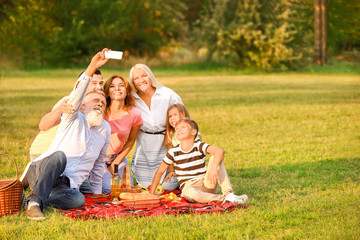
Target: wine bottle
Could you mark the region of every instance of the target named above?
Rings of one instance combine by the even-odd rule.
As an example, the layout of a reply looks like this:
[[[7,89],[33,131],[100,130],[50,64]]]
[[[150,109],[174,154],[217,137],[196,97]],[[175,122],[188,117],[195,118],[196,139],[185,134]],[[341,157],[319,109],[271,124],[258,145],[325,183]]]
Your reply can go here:
[[[118,173],[118,164],[115,164],[114,167],[114,175],[112,176],[111,183],[111,197],[113,201],[118,201],[119,199],[120,189],[120,185],[121,181],[120,177]]]

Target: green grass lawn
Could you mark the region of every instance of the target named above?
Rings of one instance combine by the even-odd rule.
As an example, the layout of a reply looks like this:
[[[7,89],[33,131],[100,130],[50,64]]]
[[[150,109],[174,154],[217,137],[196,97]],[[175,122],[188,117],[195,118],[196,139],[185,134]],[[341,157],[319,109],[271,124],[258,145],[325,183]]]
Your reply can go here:
[[[183,75],[166,71],[154,72],[160,82],[176,91],[182,98],[191,115],[198,123],[204,141],[222,148],[226,151],[225,164],[236,193],[249,195],[248,208],[222,214],[189,215],[134,218],[121,218],[114,220],[70,220],[50,207],[45,210],[47,220],[39,222],[28,220],[24,213],[0,218],[0,239],[277,239],[359,239],[360,232],[360,74],[310,74],[224,75],[215,74],[203,75],[199,72]],[[5,152],[16,158],[21,174],[29,159],[29,146],[38,132],[37,125],[41,117],[62,97],[70,92],[81,69],[73,70],[54,70],[6,73],[0,81],[0,152]],[[13,164],[5,158],[1,158],[0,178],[14,178],[15,170]],[[118,72],[106,68],[102,73],[106,78]],[[128,72],[122,69],[119,73],[128,78]]]

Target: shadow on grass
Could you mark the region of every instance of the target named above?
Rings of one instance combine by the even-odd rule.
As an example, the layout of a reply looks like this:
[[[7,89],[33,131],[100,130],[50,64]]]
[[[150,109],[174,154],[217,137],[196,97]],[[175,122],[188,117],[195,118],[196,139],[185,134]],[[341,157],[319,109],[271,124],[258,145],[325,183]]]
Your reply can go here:
[[[275,192],[295,192],[298,194],[306,194],[308,189],[325,189],[336,188],[343,183],[348,182],[355,182],[360,183],[360,156],[359,158],[345,159],[335,159],[323,160],[316,162],[308,162],[282,166],[260,167],[245,169],[229,169],[228,173],[234,188],[234,191],[238,193],[245,193],[254,198],[268,198]]]

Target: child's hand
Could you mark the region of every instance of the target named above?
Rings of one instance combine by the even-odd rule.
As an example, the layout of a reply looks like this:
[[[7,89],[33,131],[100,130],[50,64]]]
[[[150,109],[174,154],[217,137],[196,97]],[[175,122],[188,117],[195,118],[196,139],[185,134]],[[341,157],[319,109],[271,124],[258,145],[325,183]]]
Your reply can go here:
[[[210,168],[207,176],[207,180],[212,184],[214,185],[217,184],[219,178],[218,175],[216,168],[212,167],[214,168]]]
[[[170,171],[164,179],[163,183],[170,182],[172,177],[174,177],[175,179],[176,174],[175,176],[175,172],[171,171]]]

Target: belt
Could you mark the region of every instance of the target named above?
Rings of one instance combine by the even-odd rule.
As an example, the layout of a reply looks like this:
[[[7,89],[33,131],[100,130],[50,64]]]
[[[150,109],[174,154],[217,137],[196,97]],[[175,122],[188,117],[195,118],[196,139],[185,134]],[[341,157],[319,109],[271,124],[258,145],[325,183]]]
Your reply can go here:
[[[140,130],[144,133],[154,135],[165,135],[166,130],[161,131],[157,132],[148,132],[141,129]]]

